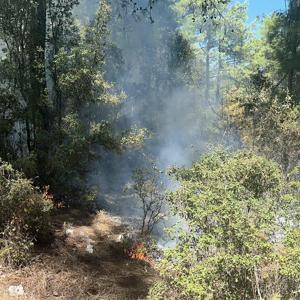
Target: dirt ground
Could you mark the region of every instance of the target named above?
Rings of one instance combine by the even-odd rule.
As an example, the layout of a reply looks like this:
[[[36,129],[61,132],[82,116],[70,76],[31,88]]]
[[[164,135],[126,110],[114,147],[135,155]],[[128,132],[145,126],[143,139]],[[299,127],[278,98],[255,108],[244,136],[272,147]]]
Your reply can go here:
[[[124,253],[123,245],[120,241],[120,236],[129,230],[119,219],[101,211],[95,216],[88,215],[78,210],[73,211],[63,212],[54,217],[55,239],[51,245],[45,249],[37,250],[32,262],[26,267],[19,270],[11,270],[0,267],[0,299],[28,299],[32,300],[53,299],[83,299],[108,299],[112,300],[145,299],[149,289],[157,276],[155,270],[146,263],[128,259]],[[7,288],[12,285],[22,285],[25,292],[24,296],[14,297],[9,296]]]

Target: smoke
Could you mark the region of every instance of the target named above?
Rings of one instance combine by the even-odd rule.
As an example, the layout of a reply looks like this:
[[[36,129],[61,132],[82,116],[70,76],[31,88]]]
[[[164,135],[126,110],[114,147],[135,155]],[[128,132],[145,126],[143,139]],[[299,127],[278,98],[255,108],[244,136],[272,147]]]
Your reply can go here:
[[[208,107],[207,102],[204,98],[204,86],[191,84],[195,78],[190,78],[188,74],[195,70],[199,73],[196,81],[201,82],[201,71],[202,67],[193,55],[182,56],[178,51],[178,42],[183,42],[178,37],[178,26],[175,15],[170,7],[171,1],[159,1],[152,10],[152,16],[154,23],[146,16],[133,15],[129,12],[121,15],[119,1],[112,1],[112,8],[113,12],[110,27],[109,46],[107,52],[106,73],[107,79],[115,83],[116,89],[124,91],[127,95],[127,99],[122,106],[117,126],[121,129],[133,126],[147,129],[152,133],[152,137],[146,141],[143,149],[130,151],[122,155],[110,153],[103,153],[103,157],[98,166],[93,166],[93,172],[90,177],[90,184],[100,187],[99,206],[126,218],[140,215],[140,204],[131,197],[123,193],[123,187],[130,181],[133,170],[145,166],[146,162],[145,157],[153,158],[161,169],[165,171],[172,166],[188,166],[199,154],[204,152],[209,143],[215,142],[217,135],[212,128],[218,117]],[[163,179],[168,190],[174,189],[177,184],[166,176]],[[168,219],[169,224],[177,221]]]

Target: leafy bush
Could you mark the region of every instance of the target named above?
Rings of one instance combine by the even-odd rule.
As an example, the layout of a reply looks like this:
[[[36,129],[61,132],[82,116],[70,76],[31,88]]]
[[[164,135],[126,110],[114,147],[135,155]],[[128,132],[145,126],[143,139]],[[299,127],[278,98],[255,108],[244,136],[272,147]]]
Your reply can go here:
[[[13,220],[7,225],[4,230],[1,234],[0,245],[0,258],[6,265],[13,266],[19,266],[26,263],[30,257],[31,251],[33,247],[33,241],[26,232],[23,231],[19,224],[18,224]]]
[[[165,256],[160,265],[162,281],[153,288],[150,294],[151,299],[168,299],[173,297],[177,299],[271,299],[276,296],[291,299],[299,298],[300,279],[299,224],[299,218],[292,218],[290,211],[299,211],[299,203],[294,192],[286,196],[287,186],[284,177],[277,164],[250,152],[239,152],[232,154],[221,151],[217,151],[204,157],[189,169],[174,169],[173,173],[180,182],[180,188],[169,196],[169,200],[177,213],[186,220],[189,229],[182,231],[175,248],[165,251]]]
[[[5,262],[10,264],[17,265],[24,263],[27,259],[34,242],[40,242],[45,241],[49,238],[50,230],[49,216],[52,206],[52,200],[46,193],[42,194],[33,185],[31,180],[27,179],[19,172],[14,170],[11,165],[0,160],[0,258]]]
[[[288,96],[282,99],[278,97],[274,97],[273,89],[248,87],[249,88],[243,88],[231,90],[227,96],[227,105],[225,110],[228,117],[229,125],[233,128],[238,129],[242,139],[245,144],[254,151],[262,153],[271,159],[279,163],[283,168],[285,172],[289,171],[297,164],[299,157],[299,143],[300,133],[299,129],[300,123],[300,105],[293,105],[293,99]]]

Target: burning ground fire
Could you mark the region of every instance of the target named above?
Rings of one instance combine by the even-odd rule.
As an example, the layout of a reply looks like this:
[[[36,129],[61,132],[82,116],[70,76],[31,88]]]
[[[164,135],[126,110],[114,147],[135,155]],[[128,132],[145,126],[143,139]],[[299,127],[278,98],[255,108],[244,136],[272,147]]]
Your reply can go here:
[[[154,260],[147,254],[147,250],[144,242],[137,242],[131,249],[126,251],[126,254],[130,259],[144,262],[148,263],[152,268],[154,265]]]

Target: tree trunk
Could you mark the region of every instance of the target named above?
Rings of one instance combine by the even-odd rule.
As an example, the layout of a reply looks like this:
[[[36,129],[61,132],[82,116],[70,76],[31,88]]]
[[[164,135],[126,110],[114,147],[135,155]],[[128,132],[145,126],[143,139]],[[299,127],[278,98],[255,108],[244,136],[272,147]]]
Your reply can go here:
[[[47,131],[49,128],[49,118],[46,105],[43,100],[46,87],[44,70],[43,66],[46,64],[44,63],[45,55],[44,57],[46,42],[46,0],[39,0],[37,3],[37,7],[33,7],[31,10],[32,17],[30,27],[30,38],[28,51],[30,76],[30,97],[29,99],[30,103],[29,107],[31,110],[33,128],[35,139],[34,144],[36,144],[36,136],[41,127],[42,129]]]
[[[205,99],[208,103],[210,99],[210,59],[211,41],[211,35],[210,28],[208,29],[207,38],[206,53],[205,74]]]

